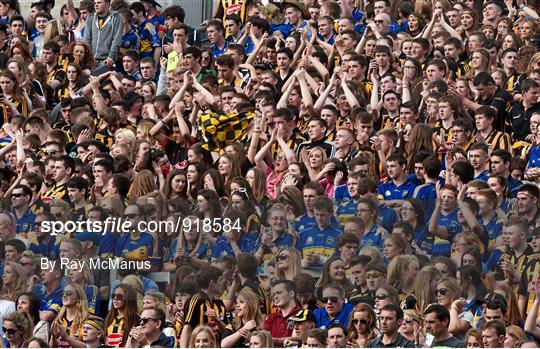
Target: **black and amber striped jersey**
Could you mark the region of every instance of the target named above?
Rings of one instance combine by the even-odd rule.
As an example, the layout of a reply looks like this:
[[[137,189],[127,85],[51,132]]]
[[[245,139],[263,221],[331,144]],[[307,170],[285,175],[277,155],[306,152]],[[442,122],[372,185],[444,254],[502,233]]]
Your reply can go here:
[[[116,347],[116,348],[120,347],[123,341],[123,335],[125,323],[125,319],[116,317],[112,323],[107,328],[105,340],[105,345],[108,347]]]
[[[219,320],[207,315],[208,310],[214,310],[215,314],[219,317],[221,321],[225,321],[226,309],[224,304],[221,299],[210,300],[207,294],[202,291],[199,291],[193,295],[189,302],[185,304],[184,313],[184,325],[189,324],[193,329],[199,325],[208,325],[212,323],[216,323]]]

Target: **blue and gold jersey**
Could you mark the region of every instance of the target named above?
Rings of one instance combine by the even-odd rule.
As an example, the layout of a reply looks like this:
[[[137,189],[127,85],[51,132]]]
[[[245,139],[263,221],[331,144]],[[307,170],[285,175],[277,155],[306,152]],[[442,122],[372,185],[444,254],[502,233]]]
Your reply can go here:
[[[140,58],[151,57],[153,56],[153,52],[156,47],[161,47],[161,43],[155,26],[146,19],[141,25],[139,32],[140,40]]]
[[[62,288],[60,287],[49,294],[48,295],[46,289],[43,284],[39,284],[34,287],[33,292],[38,298],[40,301],[40,306],[39,311],[50,311],[54,313],[54,314],[58,314],[61,309],[63,305],[62,300]]]
[[[123,35],[121,39],[121,43],[120,47],[124,49],[134,49],[138,51],[140,48],[140,38],[134,27],[132,26],[129,32]]]
[[[382,250],[384,243],[384,239],[388,236],[388,232],[377,224],[376,224],[362,237],[361,246],[370,245],[378,248]]]
[[[61,241],[61,237],[57,235],[58,236],[51,236],[48,243],[38,239],[34,231],[29,232],[27,237],[29,242],[29,250],[35,253],[35,254],[39,254],[52,260],[57,260],[59,257],[59,249]]]
[[[350,217],[358,215],[357,214],[357,202],[351,198],[352,199],[343,199],[339,205],[337,209],[336,214],[338,220],[341,225],[344,225]]]
[[[122,257],[127,260],[134,261],[150,261],[152,265],[161,265],[162,247],[159,242],[158,238],[155,234],[148,232],[143,232],[137,239],[133,239],[132,235],[128,233],[123,234],[118,240],[116,246],[116,251],[115,255],[118,257]]]
[[[273,240],[273,244],[277,247],[280,248],[293,247],[296,242],[296,237],[289,233],[285,233],[277,238],[278,239]],[[264,253],[261,262],[272,259],[276,256],[273,253],[270,248],[264,246]],[[260,247],[261,243],[262,236],[259,236],[256,241],[255,245]]]
[[[383,195],[385,200],[401,200],[406,199],[412,197],[416,184],[410,180],[408,178],[404,183],[399,186],[395,185],[393,181],[391,180],[378,186],[378,190],[381,195]]]
[[[329,257],[333,255],[336,249],[339,237],[342,233],[342,230],[332,225],[324,229],[322,229],[317,226],[310,228],[300,232],[298,240],[296,244],[296,249],[300,251],[303,256],[310,253],[316,254],[320,256]]]
[[[219,259],[227,255],[231,256],[235,256],[232,246],[225,236],[221,235],[216,241],[212,249],[212,260],[214,261]],[[241,233],[238,239],[237,244],[240,250],[244,253],[251,254],[255,252],[257,248],[256,242],[257,238],[256,234],[252,232],[248,232],[246,233]]]

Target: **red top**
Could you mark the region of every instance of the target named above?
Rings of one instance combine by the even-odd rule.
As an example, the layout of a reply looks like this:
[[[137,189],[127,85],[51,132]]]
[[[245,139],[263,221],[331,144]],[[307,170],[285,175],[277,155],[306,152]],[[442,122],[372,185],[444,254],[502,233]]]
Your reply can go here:
[[[264,323],[264,329],[268,331],[273,335],[271,336],[277,338],[290,337],[292,334],[293,328],[289,327],[288,320],[289,318],[297,313],[303,309],[299,307],[295,307],[287,316],[283,316],[281,310],[270,314],[267,318]]]

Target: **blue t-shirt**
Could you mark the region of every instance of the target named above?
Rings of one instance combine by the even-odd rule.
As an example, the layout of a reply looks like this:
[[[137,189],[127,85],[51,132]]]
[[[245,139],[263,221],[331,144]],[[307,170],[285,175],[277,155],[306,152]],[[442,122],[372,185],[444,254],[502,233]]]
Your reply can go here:
[[[225,236],[221,235],[216,241],[212,249],[212,259],[213,261],[217,260],[226,255],[235,256],[232,246]],[[238,239],[237,244],[240,250],[244,253],[251,254],[255,252],[257,248],[256,242],[258,238],[254,232],[248,232],[246,233],[242,233]]]
[[[378,186],[378,190],[381,195],[383,195],[385,200],[401,200],[406,199],[412,197],[416,184],[408,178],[404,183],[398,186],[391,180]]]
[[[353,305],[349,303],[344,303],[341,310],[334,319],[330,319],[325,308],[323,307],[315,309],[314,314],[316,318],[316,327],[324,329],[328,328],[332,324],[340,324],[346,327],[349,323],[350,317],[351,312],[353,308]]]

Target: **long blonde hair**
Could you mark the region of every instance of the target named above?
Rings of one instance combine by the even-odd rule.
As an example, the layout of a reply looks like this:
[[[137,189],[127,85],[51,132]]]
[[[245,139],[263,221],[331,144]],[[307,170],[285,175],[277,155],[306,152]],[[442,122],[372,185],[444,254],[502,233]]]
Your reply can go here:
[[[63,29],[61,21],[58,19],[52,19],[47,23],[45,31],[43,37],[43,43],[46,44],[49,42],[53,41],[55,37],[61,34],[63,34]]]
[[[208,336],[210,338],[210,342],[209,347],[212,348],[218,348],[219,346],[217,342],[216,338],[211,329],[207,326],[203,325],[198,325],[193,331],[190,338],[189,343],[189,348],[195,348],[195,341],[197,337],[201,332],[205,332]]]
[[[198,220],[198,217],[194,215],[189,215],[182,220],[182,224],[181,231],[178,233],[176,249],[179,250],[179,249],[183,249],[185,245],[184,227],[184,223],[188,220]],[[197,241],[193,249],[189,255],[192,257],[196,256],[198,252],[200,246],[204,241],[204,233],[200,230],[195,228],[198,232],[198,236]]]
[[[239,293],[237,297],[237,302],[239,297],[243,298],[247,306],[247,316],[248,321],[253,320],[257,323],[257,329],[263,328],[262,327],[264,319],[261,313],[260,309],[258,296],[253,292],[249,290],[244,288]],[[243,326],[242,319],[238,317],[235,310],[234,316],[233,323],[235,329],[239,329]]]
[[[287,279],[285,280],[293,280],[295,276],[296,276],[302,271],[301,262],[301,254],[297,249],[293,248],[281,248],[275,256],[274,263],[275,261],[276,277],[279,280]],[[289,267],[287,271],[281,271],[277,268],[278,262],[278,258],[283,251],[288,251],[290,256],[290,262]]]
[[[76,316],[71,326],[70,334],[76,333],[83,326],[84,322],[89,314],[88,302],[87,300],[86,293],[83,287],[79,285],[74,283],[68,282],[68,284],[74,288],[78,298],[78,301],[76,305]],[[63,318],[67,311],[67,307],[64,305],[51,325],[52,327],[55,323],[60,324]]]
[[[403,271],[411,269],[414,264],[419,265],[418,259],[412,255],[399,255],[392,259],[388,266],[388,273],[386,283],[394,287],[399,291],[404,292],[410,291],[412,285],[404,285],[405,281],[404,278],[405,274]]]
[[[13,276],[13,280],[10,285],[4,285],[8,293],[4,293],[4,298],[5,300],[7,295],[7,300],[14,301],[18,298],[18,296],[26,291],[26,273],[23,267],[19,263],[13,262],[7,262],[5,266],[7,269],[8,265],[11,268]]]

